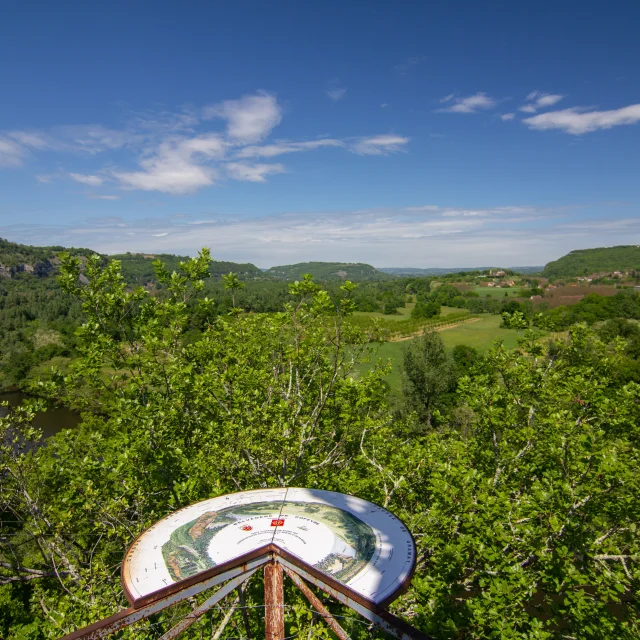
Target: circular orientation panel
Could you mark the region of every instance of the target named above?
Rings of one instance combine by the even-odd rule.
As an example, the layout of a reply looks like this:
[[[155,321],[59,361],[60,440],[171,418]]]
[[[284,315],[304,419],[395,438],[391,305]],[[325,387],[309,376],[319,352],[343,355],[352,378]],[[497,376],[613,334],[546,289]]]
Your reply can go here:
[[[298,488],[256,490],[226,495],[196,503],[164,518],[144,532],[132,545],[125,556],[122,571],[123,584],[128,597],[133,602],[158,590],[269,544],[275,545],[336,580],[375,604],[390,601],[411,578],[415,562],[415,546],[412,536],[402,522],[388,511],[372,503],[356,497],[334,492]]]

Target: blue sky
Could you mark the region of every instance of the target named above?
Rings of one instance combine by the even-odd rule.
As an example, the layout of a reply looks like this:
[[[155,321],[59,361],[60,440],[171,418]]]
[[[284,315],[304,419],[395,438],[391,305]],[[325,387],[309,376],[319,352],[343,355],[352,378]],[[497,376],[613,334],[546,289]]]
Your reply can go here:
[[[9,2],[0,8],[0,236],[19,242],[86,246],[109,253],[136,251],[191,254],[208,245],[217,259],[253,262],[261,267],[310,260],[366,261],[377,266],[453,266],[542,264],[576,248],[640,243],[640,2],[397,2],[153,2]]]

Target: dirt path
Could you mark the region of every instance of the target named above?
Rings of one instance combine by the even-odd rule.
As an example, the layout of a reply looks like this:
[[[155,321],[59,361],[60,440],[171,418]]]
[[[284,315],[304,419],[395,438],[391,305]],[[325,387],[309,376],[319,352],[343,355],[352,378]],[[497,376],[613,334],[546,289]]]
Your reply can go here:
[[[480,318],[469,318],[471,319],[462,320],[453,324],[437,328],[435,331],[438,332],[457,327],[462,324],[474,322],[480,320]],[[424,328],[407,336],[398,337],[394,337],[390,338],[387,342],[396,342],[409,340],[419,336],[423,334]]]

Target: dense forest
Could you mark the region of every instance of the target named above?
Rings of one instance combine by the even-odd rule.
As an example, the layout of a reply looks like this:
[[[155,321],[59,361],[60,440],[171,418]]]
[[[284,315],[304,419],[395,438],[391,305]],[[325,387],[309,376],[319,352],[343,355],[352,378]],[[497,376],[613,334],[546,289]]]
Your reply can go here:
[[[310,274],[319,281],[328,280],[343,280],[347,279],[355,281],[380,280],[388,278],[386,274],[370,265],[361,263],[317,262],[308,262],[289,265],[274,266],[266,271],[266,275],[285,280],[292,280],[301,279],[304,274]]]
[[[633,245],[603,248],[585,249],[573,251],[559,259],[548,263],[542,273],[545,277],[558,276],[586,276],[603,272],[624,271],[634,270],[640,273],[640,246]]]
[[[53,639],[127,606],[117,580],[122,554],[140,532],[166,514],[196,501],[230,492],[261,487],[305,486],[351,493],[385,506],[407,523],[418,545],[418,564],[410,590],[393,605],[393,611],[434,638],[636,638],[640,633],[638,606],[640,500],[640,295],[630,288],[611,296],[589,295],[570,307],[536,308],[525,294],[535,289],[483,296],[467,284],[489,277],[483,273],[431,278],[391,278],[379,281],[318,281],[308,274],[293,282],[260,281],[215,271],[206,249],[197,258],[156,263],[150,281],[147,258],[125,276],[125,262],[93,254],[58,254],[57,277],[20,273],[2,280],[2,373],[21,383],[33,398],[0,421],[0,638]],[[520,336],[516,350],[498,343],[485,353],[463,344],[447,350],[439,333],[430,330],[405,343],[401,364],[402,393],[390,394],[387,363],[377,358],[379,323],[395,316],[411,299],[411,314],[403,321],[425,329],[446,309],[472,314],[501,314],[506,327]],[[43,447],[33,421],[34,411],[62,403],[81,412],[80,425],[50,437]],[[230,637],[264,635],[260,580],[255,580],[244,593],[250,616],[234,613],[227,621]],[[287,636],[327,637],[295,590],[287,590]],[[195,601],[136,625],[119,637],[160,638]],[[326,601],[352,638],[380,637],[346,609]],[[226,612],[217,610],[203,616],[184,637],[211,637]]]
[[[129,253],[108,256],[112,260],[120,260],[122,267],[122,275],[129,284],[136,285],[158,284],[153,264],[155,260],[159,260],[171,271],[177,269],[180,262],[188,260],[188,257],[169,254],[134,254]],[[219,279],[224,274],[233,272],[242,279],[259,278],[263,276],[263,272],[253,264],[247,263],[237,263],[222,261],[212,261],[210,265],[210,278]]]

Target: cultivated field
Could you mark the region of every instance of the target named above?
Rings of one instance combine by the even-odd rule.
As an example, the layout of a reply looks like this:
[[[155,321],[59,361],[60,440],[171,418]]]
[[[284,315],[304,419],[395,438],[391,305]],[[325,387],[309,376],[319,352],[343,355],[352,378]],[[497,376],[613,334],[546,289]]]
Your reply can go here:
[[[481,297],[503,298],[508,297],[518,297],[521,291],[519,287],[503,288],[477,286],[471,289]]]

